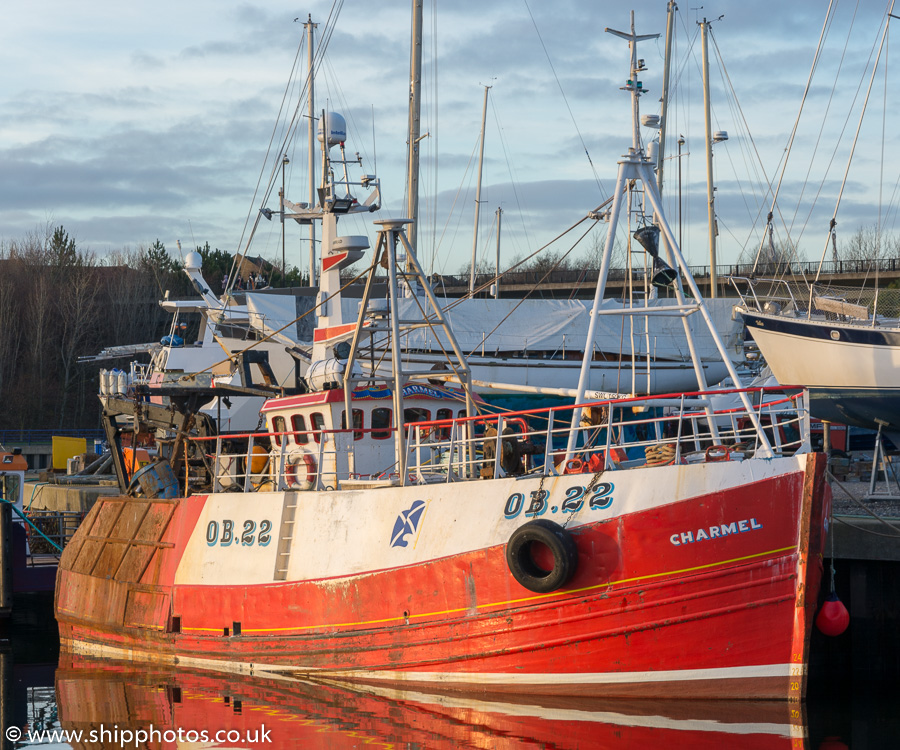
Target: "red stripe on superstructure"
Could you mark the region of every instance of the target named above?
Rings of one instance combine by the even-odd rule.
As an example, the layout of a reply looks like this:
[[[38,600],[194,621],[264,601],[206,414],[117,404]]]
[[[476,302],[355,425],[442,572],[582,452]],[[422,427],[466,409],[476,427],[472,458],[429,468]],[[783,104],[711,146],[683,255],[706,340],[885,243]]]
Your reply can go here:
[[[320,343],[337,337],[344,336],[353,332],[356,328],[356,323],[335,326],[314,329],[314,342]]]
[[[329,255],[323,258],[322,261],[323,271],[327,271],[344,260],[348,256],[348,251],[344,251],[338,253]]]
[[[272,398],[266,401],[260,411],[265,412],[293,407],[313,405],[337,402],[342,402],[344,399],[344,390],[339,388],[324,391],[320,391],[299,395],[291,396],[280,398]]]

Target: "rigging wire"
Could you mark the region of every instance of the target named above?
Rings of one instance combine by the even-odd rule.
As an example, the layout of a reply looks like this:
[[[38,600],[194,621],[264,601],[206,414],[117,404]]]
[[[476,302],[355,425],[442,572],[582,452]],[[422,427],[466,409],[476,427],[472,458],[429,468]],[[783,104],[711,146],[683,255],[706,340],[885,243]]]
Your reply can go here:
[[[476,138],[474,146],[461,181],[454,198],[452,206],[437,244],[435,248],[435,254],[440,247],[446,234],[455,210],[456,205],[458,201],[476,153],[478,146],[478,138]],[[458,231],[462,218],[462,211],[457,218],[456,231]],[[469,185],[471,185],[471,177],[469,177]],[[443,274],[443,264],[440,273]],[[468,194],[468,187],[466,190],[466,197]]]
[[[798,198],[794,214],[787,231],[792,233],[797,220],[804,193],[812,171],[823,135],[827,118],[837,90],[837,82],[844,64],[849,46],[851,35],[859,8],[859,2],[857,2],[848,29],[846,38],[825,111],[821,119],[820,127]],[[799,242],[809,222],[816,204],[824,191],[826,179],[837,155],[841,140],[845,131],[863,79],[861,78],[850,106],[841,132],[841,136],[837,139],[814,197],[807,212],[799,234],[794,242],[794,247],[799,246]],[[833,15],[829,26],[834,22]]]
[[[718,46],[712,27],[709,27],[709,35],[718,64],[718,70],[723,87],[729,94],[726,100],[731,116],[731,121],[742,126],[747,138],[738,138],[743,165],[743,170],[749,175],[752,188],[751,196],[755,205],[751,207],[746,190],[740,189],[738,191],[750,219],[750,232],[752,233],[764,208],[764,197],[758,199],[757,183],[762,182],[765,186],[765,192],[771,192],[771,186],[751,132],[734,88],[724,59]],[[733,173],[737,175],[740,171],[736,168],[732,149],[724,149],[724,156],[732,166]],[[739,247],[745,247],[748,242],[740,240],[729,231]],[[745,142],[752,146],[750,155],[745,147]],[[717,215],[717,221],[724,226],[724,221]],[[755,155],[756,159],[747,158],[751,155]]]
[[[786,172],[786,168],[799,125],[800,117],[811,88],[813,76],[818,66],[821,54],[830,24],[829,18],[833,15],[834,0],[830,0],[829,5],[820,35],[819,42],[813,59],[805,88],[802,96],[798,114],[795,120],[781,164],[781,173],[777,182],[771,205],[770,213],[774,213],[777,206],[777,200]],[[762,250],[763,244],[761,243],[754,262],[753,270],[756,270]]]
[[[603,187],[596,169],[594,165],[567,98],[548,51],[545,45],[539,29],[531,10],[527,0],[523,0],[547,60],[563,99],[590,166],[601,197],[606,198],[606,192]]]
[[[265,171],[278,131],[282,115],[287,105],[289,95],[293,85],[294,77],[299,66],[305,37],[301,37],[287,83],[284,91],[276,120],[273,126],[266,152],[260,171],[239,241],[229,274],[225,293],[229,294],[236,278],[236,268],[241,249],[244,245],[244,241],[250,221],[251,216],[256,212],[257,216],[247,242],[248,247],[258,223],[259,212],[254,208],[257,200]],[[267,200],[270,190],[267,189],[263,203]],[[296,119],[296,110],[294,116]]]
[[[851,148],[832,218],[836,220],[850,168],[858,141],[871,90],[875,80],[878,64],[886,42],[889,23],[890,11],[886,11],[883,20],[883,29],[877,55],[873,64],[872,72],[863,103],[857,128]],[[814,283],[818,281],[828,246],[828,241],[826,241],[817,271]],[[892,1],[890,9],[894,7]],[[871,60],[871,51],[869,59]]]
[[[504,136],[504,131],[500,123],[495,104],[492,100],[491,106],[498,132],[501,146],[504,155],[517,210],[517,214],[522,224],[523,236],[527,237],[531,235],[525,223],[525,213],[520,200],[518,188],[518,181],[514,175],[506,140]]]
[[[299,122],[301,106],[308,93],[308,78],[304,77],[304,83],[291,119],[281,129],[281,137],[277,138],[282,117],[300,66],[301,54],[305,46],[305,35],[303,35],[297,50],[269,142],[238,245],[238,250],[233,260],[225,293],[229,294],[237,277],[237,263],[243,246],[245,256],[259,225],[259,212],[255,207],[269,159],[276,150],[272,147],[277,141],[280,146],[277,150],[278,158],[273,159],[267,185],[263,194],[262,206],[268,201],[274,189],[281,164],[281,154],[286,153],[287,145],[293,138]],[[336,25],[344,0],[335,0],[332,4],[322,37],[314,56],[313,70],[317,72],[324,56],[324,51]],[[247,228],[253,213],[257,214],[251,233],[247,235]]]

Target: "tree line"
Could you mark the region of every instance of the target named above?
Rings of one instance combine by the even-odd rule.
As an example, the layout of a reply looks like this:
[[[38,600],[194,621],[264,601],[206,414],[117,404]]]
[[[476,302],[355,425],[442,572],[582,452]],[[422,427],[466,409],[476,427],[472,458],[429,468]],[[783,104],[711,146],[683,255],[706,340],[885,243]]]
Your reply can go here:
[[[101,367],[128,367],[129,358],[105,363],[78,363],[78,358],[110,346],[156,342],[169,332],[170,318],[158,304],[167,292],[172,299],[192,298],[195,294],[182,270],[182,260],[173,256],[158,239],[148,246],[126,249],[102,257],[79,247],[62,226],[48,227],[21,240],[0,241],[0,430],[87,428],[99,426],[98,374]],[[599,266],[602,245],[595,242],[577,260],[562,253],[542,253],[520,265],[517,270],[535,272],[591,268]],[[878,247],[874,231],[861,229],[842,244],[840,256],[851,259],[900,254],[900,246],[895,239]],[[219,294],[223,277],[231,272],[235,259],[232,254],[206,245],[195,247],[202,259],[202,272],[212,291]],[[309,283],[298,268],[290,268],[283,279],[279,263],[272,263],[268,278],[272,286],[301,286]],[[615,249],[613,266],[623,266],[624,251]],[[493,273],[487,261],[481,261],[478,272]],[[355,268],[344,270],[343,277],[352,278]]]
[[[128,367],[128,358],[104,363],[78,363],[78,357],[95,354],[107,346],[155,342],[168,332],[169,318],[158,302],[167,293],[174,299],[194,296],[180,259],[173,257],[158,240],[150,245],[118,251],[102,258],[78,246],[61,225],[15,240],[0,242],[0,430],[91,428],[99,426],[98,375],[100,368]],[[196,247],[203,260],[202,270],[208,282],[216,285],[232,267],[233,255],[208,246]]]

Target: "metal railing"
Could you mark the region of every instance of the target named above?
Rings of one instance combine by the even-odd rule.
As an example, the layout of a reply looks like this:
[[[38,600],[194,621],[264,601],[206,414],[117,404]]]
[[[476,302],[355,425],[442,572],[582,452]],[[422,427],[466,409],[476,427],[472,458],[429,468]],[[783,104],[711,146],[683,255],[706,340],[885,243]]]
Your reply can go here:
[[[811,282],[819,271],[819,261],[793,261],[757,266],[750,264],[716,264],[717,275],[721,280],[730,275],[739,276],[788,276],[805,277]],[[545,270],[527,271],[511,271],[501,275],[501,285],[518,285],[595,283],[599,274],[599,269],[560,269],[549,273]],[[877,260],[850,260],[828,261],[822,264],[821,275],[872,275],[876,272],[888,274],[900,274],[900,258],[884,258]],[[430,278],[438,291],[443,287],[468,287],[470,277],[466,274],[435,274]],[[630,279],[634,281],[644,280],[645,273],[643,269],[634,268],[630,272],[623,268],[609,270],[609,281],[620,281]],[[702,279],[710,276],[711,265],[688,266],[692,276]],[[494,274],[478,273],[475,280],[478,287],[490,284],[495,278]]]
[[[41,558],[58,558],[61,552],[70,541],[84,518],[85,513],[78,511],[45,511],[31,510],[25,512],[25,519],[19,518],[13,519],[24,526],[29,549],[28,565],[40,564]]]
[[[764,443],[755,422],[765,434],[770,449],[777,457],[810,450],[809,415],[805,392],[797,388],[747,388],[601,401],[583,405],[407,423],[406,459],[407,483],[428,484],[527,474],[551,475],[630,469],[645,466],[745,459],[757,453]],[[393,451],[393,427],[249,434],[196,440],[209,446],[214,468],[213,491],[339,489],[345,481],[399,483],[398,464]],[[385,446],[384,459],[376,469],[364,474],[354,471],[353,452],[368,449],[377,442]],[[581,412],[573,451],[568,448],[573,409]],[[380,439],[355,444],[366,434],[377,433]],[[750,411],[743,406],[740,396],[745,393],[753,405]]]

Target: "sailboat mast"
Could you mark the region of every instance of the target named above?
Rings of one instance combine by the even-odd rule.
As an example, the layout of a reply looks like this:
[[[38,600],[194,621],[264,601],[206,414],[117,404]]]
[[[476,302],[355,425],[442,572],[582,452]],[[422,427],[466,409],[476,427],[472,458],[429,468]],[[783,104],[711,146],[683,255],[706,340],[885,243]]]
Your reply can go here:
[[[307,84],[308,100],[308,171],[309,205],[314,207],[317,203],[316,180],[316,131],[314,89],[314,29],[318,26],[311,21],[311,14],[305,26],[307,35],[307,54],[308,76]],[[315,264],[315,243],[316,231],[314,221],[308,224],[309,230],[309,286],[313,287],[316,283]]]
[[[710,258],[710,298],[716,298],[718,281],[716,267],[716,231],[712,158],[712,140],[709,77],[708,42],[709,23],[705,17],[701,25],[703,78],[705,121],[707,184],[708,210],[708,223]]]
[[[494,295],[494,299],[499,299],[500,293],[500,245],[502,212],[502,208],[498,207],[496,212],[497,220],[496,256]]]
[[[470,279],[469,290],[470,294],[474,294],[477,253],[477,246],[481,199],[482,175],[485,135],[486,111],[488,100],[488,94],[491,87],[486,85],[485,88],[483,109],[480,140],[480,149],[478,169],[478,177],[475,204],[475,213],[473,243],[470,274]]]
[[[407,230],[407,238],[413,249],[417,250],[419,158],[421,91],[423,0],[413,0],[410,75],[410,94],[408,140],[408,200],[407,215],[412,221]]]
[[[674,20],[677,7],[675,0],[670,0],[667,7],[667,20],[664,69],[662,88],[657,173],[657,188],[662,194],[665,153],[669,89],[673,40],[674,36]]]

